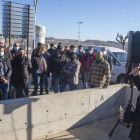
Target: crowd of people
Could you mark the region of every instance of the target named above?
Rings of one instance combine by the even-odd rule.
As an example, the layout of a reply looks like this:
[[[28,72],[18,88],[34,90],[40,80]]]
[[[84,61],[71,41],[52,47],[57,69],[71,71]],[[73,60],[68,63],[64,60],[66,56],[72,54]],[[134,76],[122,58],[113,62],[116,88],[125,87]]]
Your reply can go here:
[[[50,44],[50,49],[47,50],[45,45],[41,43],[38,43],[37,48],[34,49],[32,53],[31,60],[25,56],[25,52],[23,48],[22,49],[18,43],[14,43],[13,48],[8,47],[6,48],[4,44],[6,40],[2,37],[0,37],[0,97],[3,101],[8,99],[9,87],[14,87],[16,98],[26,97],[30,96],[29,91],[29,85],[28,87],[29,80],[32,76],[34,87],[34,90],[31,95],[32,96],[37,96],[39,85],[40,87],[40,95],[42,95],[45,89],[46,94],[49,94],[49,86],[48,88],[49,77],[52,75],[51,89],[53,89],[54,93],[58,93],[60,88],[60,92],[65,92],[66,85],[69,85],[70,91],[76,90],[79,82],[79,78],[80,76],[83,82],[83,89],[90,88],[98,87],[107,88],[110,82],[111,72],[113,65],[112,59],[107,55],[107,50],[104,46],[101,51],[100,51],[95,54],[92,46],[89,46],[88,50],[85,54],[82,45],[78,45],[77,51],[74,45],[70,45],[70,49],[65,45],[65,50],[62,43],[57,44],[59,45],[55,49],[54,43]]]

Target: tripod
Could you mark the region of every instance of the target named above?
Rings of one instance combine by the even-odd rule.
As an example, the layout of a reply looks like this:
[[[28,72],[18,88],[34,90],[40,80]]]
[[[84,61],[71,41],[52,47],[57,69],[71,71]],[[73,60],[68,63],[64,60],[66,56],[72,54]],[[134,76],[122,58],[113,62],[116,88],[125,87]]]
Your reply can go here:
[[[130,85],[131,91],[131,96],[129,101],[128,102],[128,106],[127,104],[126,110],[132,111],[131,110],[131,108],[132,106],[135,111],[135,107],[132,103],[133,93],[133,88],[134,86],[133,81],[132,79],[132,84]],[[128,128],[131,127],[129,123],[126,125],[122,123],[120,119],[118,119],[118,120],[114,127],[110,133],[109,135],[110,139],[108,140],[111,140],[113,133],[115,129],[118,125],[119,123]]]

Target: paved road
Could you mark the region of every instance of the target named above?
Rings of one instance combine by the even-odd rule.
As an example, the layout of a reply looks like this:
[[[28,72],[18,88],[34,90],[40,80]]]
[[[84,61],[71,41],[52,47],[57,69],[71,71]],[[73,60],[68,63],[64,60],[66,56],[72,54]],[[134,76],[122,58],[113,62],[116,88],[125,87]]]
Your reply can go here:
[[[119,114],[99,121],[97,121],[91,124],[87,125],[74,129],[69,130],[56,134],[49,136],[45,138],[39,139],[37,140],[109,140],[109,139],[108,135],[114,126],[116,122],[118,119]],[[119,124],[117,128],[115,130],[113,136],[111,140],[129,140],[128,135],[129,137],[130,129],[132,128],[127,128]]]
[[[49,94],[53,94],[55,92],[52,90],[50,90],[52,79],[52,77],[50,75],[49,82]],[[81,80],[79,80],[79,83],[77,87],[77,90],[82,89],[83,89],[83,81]],[[33,91],[34,85],[31,84],[32,79],[30,79],[29,84],[30,93],[34,92]],[[69,87],[68,84],[65,91],[69,91]],[[112,85],[113,85],[113,83],[109,84]],[[39,95],[39,91],[38,89],[38,93]],[[45,91],[44,94],[46,94]]]
[[[50,75],[49,82],[49,94],[53,94],[55,92],[52,90],[50,90],[52,79],[52,77]],[[34,89],[33,90],[34,86],[34,85],[31,84],[32,79],[30,79],[29,82],[29,87],[30,93],[32,93]],[[78,85],[77,88],[78,90],[83,88],[83,84],[82,80],[80,80]],[[69,91],[69,86],[67,84],[66,91]],[[39,95],[39,91],[38,89],[38,93]],[[46,94],[45,91],[44,94]]]

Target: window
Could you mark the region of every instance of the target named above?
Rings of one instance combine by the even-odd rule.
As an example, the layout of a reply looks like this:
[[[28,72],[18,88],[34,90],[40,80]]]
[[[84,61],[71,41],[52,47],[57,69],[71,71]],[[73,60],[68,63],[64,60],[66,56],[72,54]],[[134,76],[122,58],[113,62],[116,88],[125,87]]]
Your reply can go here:
[[[122,64],[126,64],[127,60],[127,53],[125,52],[113,52],[113,53]]]
[[[118,62],[114,56],[109,53],[106,54],[110,57],[111,57],[112,61],[113,61],[113,65],[121,66],[119,62]]]
[[[84,49],[85,53],[89,52],[88,51],[88,49]],[[97,50],[94,50],[94,53],[97,54]]]

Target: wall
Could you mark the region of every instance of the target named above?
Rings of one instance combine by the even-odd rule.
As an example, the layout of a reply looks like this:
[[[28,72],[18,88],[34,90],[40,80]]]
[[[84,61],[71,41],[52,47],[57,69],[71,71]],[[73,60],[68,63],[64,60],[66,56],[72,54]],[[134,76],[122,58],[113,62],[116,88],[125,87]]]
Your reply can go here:
[[[78,90],[76,91],[49,95],[35,96],[28,98],[16,99],[5,101],[0,101],[0,140],[16,140],[14,139],[23,140],[29,140],[37,138],[55,133],[65,130],[74,128],[83,125],[87,124],[92,122],[112,115],[118,113],[120,104],[125,105],[123,104],[125,92],[130,88],[128,87],[122,87],[122,85],[113,85],[106,89],[94,89]],[[120,93],[122,93],[116,105],[113,111],[113,106],[117,98],[119,97]]]

